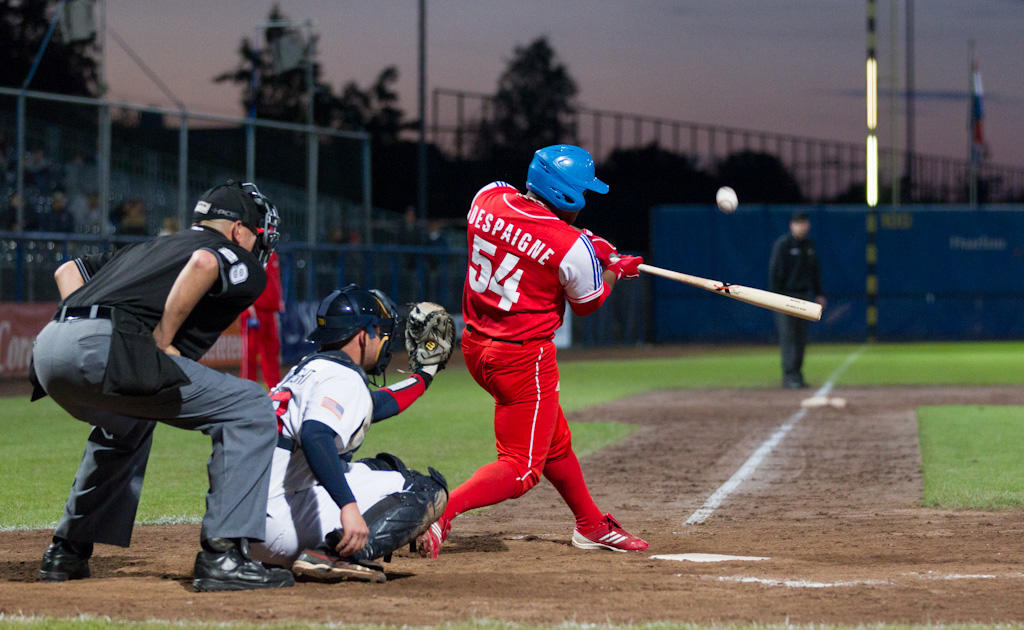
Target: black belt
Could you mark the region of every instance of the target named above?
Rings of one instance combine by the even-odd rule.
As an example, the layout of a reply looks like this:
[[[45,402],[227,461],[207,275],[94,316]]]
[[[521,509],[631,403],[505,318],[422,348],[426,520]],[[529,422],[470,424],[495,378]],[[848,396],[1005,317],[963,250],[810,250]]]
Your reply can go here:
[[[294,451],[294,440],[283,435],[279,433],[277,440],[277,447],[289,451]]]
[[[491,337],[480,332],[468,324],[464,327],[475,334],[478,334],[491,340],[503,343],[511,344],[516,345],[524,345],[524,341],[518,340],[511,340],[499,338]]]
[[[77,319],[112,319],[114,308],[109,306],[94,305],[92,306],[71,307],[67,306],[59,308],[52,320],[60,322]]]

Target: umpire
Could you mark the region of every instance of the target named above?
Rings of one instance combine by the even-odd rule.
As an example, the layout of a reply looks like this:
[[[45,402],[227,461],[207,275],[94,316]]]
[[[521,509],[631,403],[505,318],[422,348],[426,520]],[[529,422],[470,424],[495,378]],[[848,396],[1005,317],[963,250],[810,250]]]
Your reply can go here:
[[[196,363],[222,333],[262,292],[268,280],[263,266],[278,240],[278,212],[254,184],[230,181],[206,191],[196,205],[191,229],[112,252],[79,258],[62,264],[54,274],[62,301],[54,318],[36,338],[33,351],[34,399],[48,394],[73,417],[94,425],[51,544],[42,558],[40,580],[49,581],[88,578],[93,543],[129,546],[156,421],[208,434],[213,442],[208,465],[209,487],[201,530],[202,549],[195,559],[193,587],[198,591],[229,590],[291,586],[294,578],[288,570],[265,567],[249,558],[249,541],[264,538],[270,466],[277,437],[275,416],[270,399],[258,384],[223,374]]]
[[[772,291],[807,300],[813,300],[824,306],[826,302],[821,285],[819,264],[813,242],[808,236],[811,224],[806,212],[798,211],[792,214],[789,226],[789,233],[778,238],[773,246],[770,263],[770,283]],[[774,313],[780,341],[783,377],[781,386],[793,389],[807,387],[802,374],[802,368],[808,332],[808,321],[779,313]]]

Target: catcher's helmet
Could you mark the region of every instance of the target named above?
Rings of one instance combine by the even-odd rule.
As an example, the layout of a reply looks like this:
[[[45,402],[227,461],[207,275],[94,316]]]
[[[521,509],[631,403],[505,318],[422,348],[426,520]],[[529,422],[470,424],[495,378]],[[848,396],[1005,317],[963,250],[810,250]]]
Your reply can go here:
[[[253,253],[262,264],[266,264],[280,237],[278,230],[279,216],[277,209],[269,199],[259,191],[255,184],[248,182],[239,182],[229,179],[225,183],[209,189],[200,197],[193,211],[193,223],[204,220],[225,219],[232,221],[240,221],[258,235]]]
[[[320,302],[316,315],[316,328],[308,335],[307,340],[321,345],[331,344],[349,339],[361,330],[366,330],[371,338],[377,336],[376,327],[380,327],[380,334],[384,339],[376,364],[366,372],[372,375],[378,375],[383,373],[391,358],[391,340],[398,320],[397,307],[385,294],[376,289],[366,290],[354,284],[350,284],[342,289],[333,291]]]
[[[587,151],[578,146],[561,144],[549,146],[536,151],[529,166],[526,185],[528,190],[532,191],[559,210],[576,213],[585,206],[584,191],[591,190],[603,195],[609,191],[609,185],[596,178],[593,159]]]

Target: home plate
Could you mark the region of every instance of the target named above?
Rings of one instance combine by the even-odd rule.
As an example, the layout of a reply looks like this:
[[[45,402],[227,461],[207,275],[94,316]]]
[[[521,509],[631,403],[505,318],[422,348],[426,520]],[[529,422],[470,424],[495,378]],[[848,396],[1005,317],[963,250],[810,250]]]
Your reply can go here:
[[[812,396],[801,401],[801,406],[805,408],[816,408],[828,406],[840,409],[846,407],[847,402],[845,398],[820,396]]]
[[[666,554],[652,555],[651,559],[679,561],[688,561],[702,563],[734,561],[757,561],[768,560],[771,558],[765,557],[726,555],[718,554],[694,553],[688,553],[686,554]]]

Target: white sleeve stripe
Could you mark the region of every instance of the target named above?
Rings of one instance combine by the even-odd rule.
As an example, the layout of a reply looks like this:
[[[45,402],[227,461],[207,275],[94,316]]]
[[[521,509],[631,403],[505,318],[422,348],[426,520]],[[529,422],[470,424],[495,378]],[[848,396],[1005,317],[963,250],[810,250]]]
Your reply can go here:
[[[83,262],[79,257],[74,260],[80,274],[85,282],[89,282],[91,276],[88,272]]]
[[[511,187],[511,185],[505,182],[501,181],[495,181],[486,185],[476,192],[470,205],[471,207],[474,205],[476,200],[479,195],[489,190],[500,187]]]
[[[411,377],[389,386],[382,388],[394,392],[400,391],[402,390],[415,385],[420,382],[418,379]]]
[[[566,298],[574,302],[587,301],[592,299],[603,291],[604,284],[599,265],[593,253],[588,240],[584,235],[580,235],[580,239],[571,241],[572,245],[566,253],[559,265],[560,280],[564,288]]]
[[[568,297],[568,300],[573,303],[583,303],[591,301],[595,299],[600,296],[603,292],[603,285],[597,288],[596,290],[581,297],[577,298]]]
[[[594,285],[600,287],[602,283],[602,276],[599,263],[596,257],[596,253],[590,240],[586,235],[581,234],[579,238],[583,241],[591,256],[591,262],[594,275]]]

